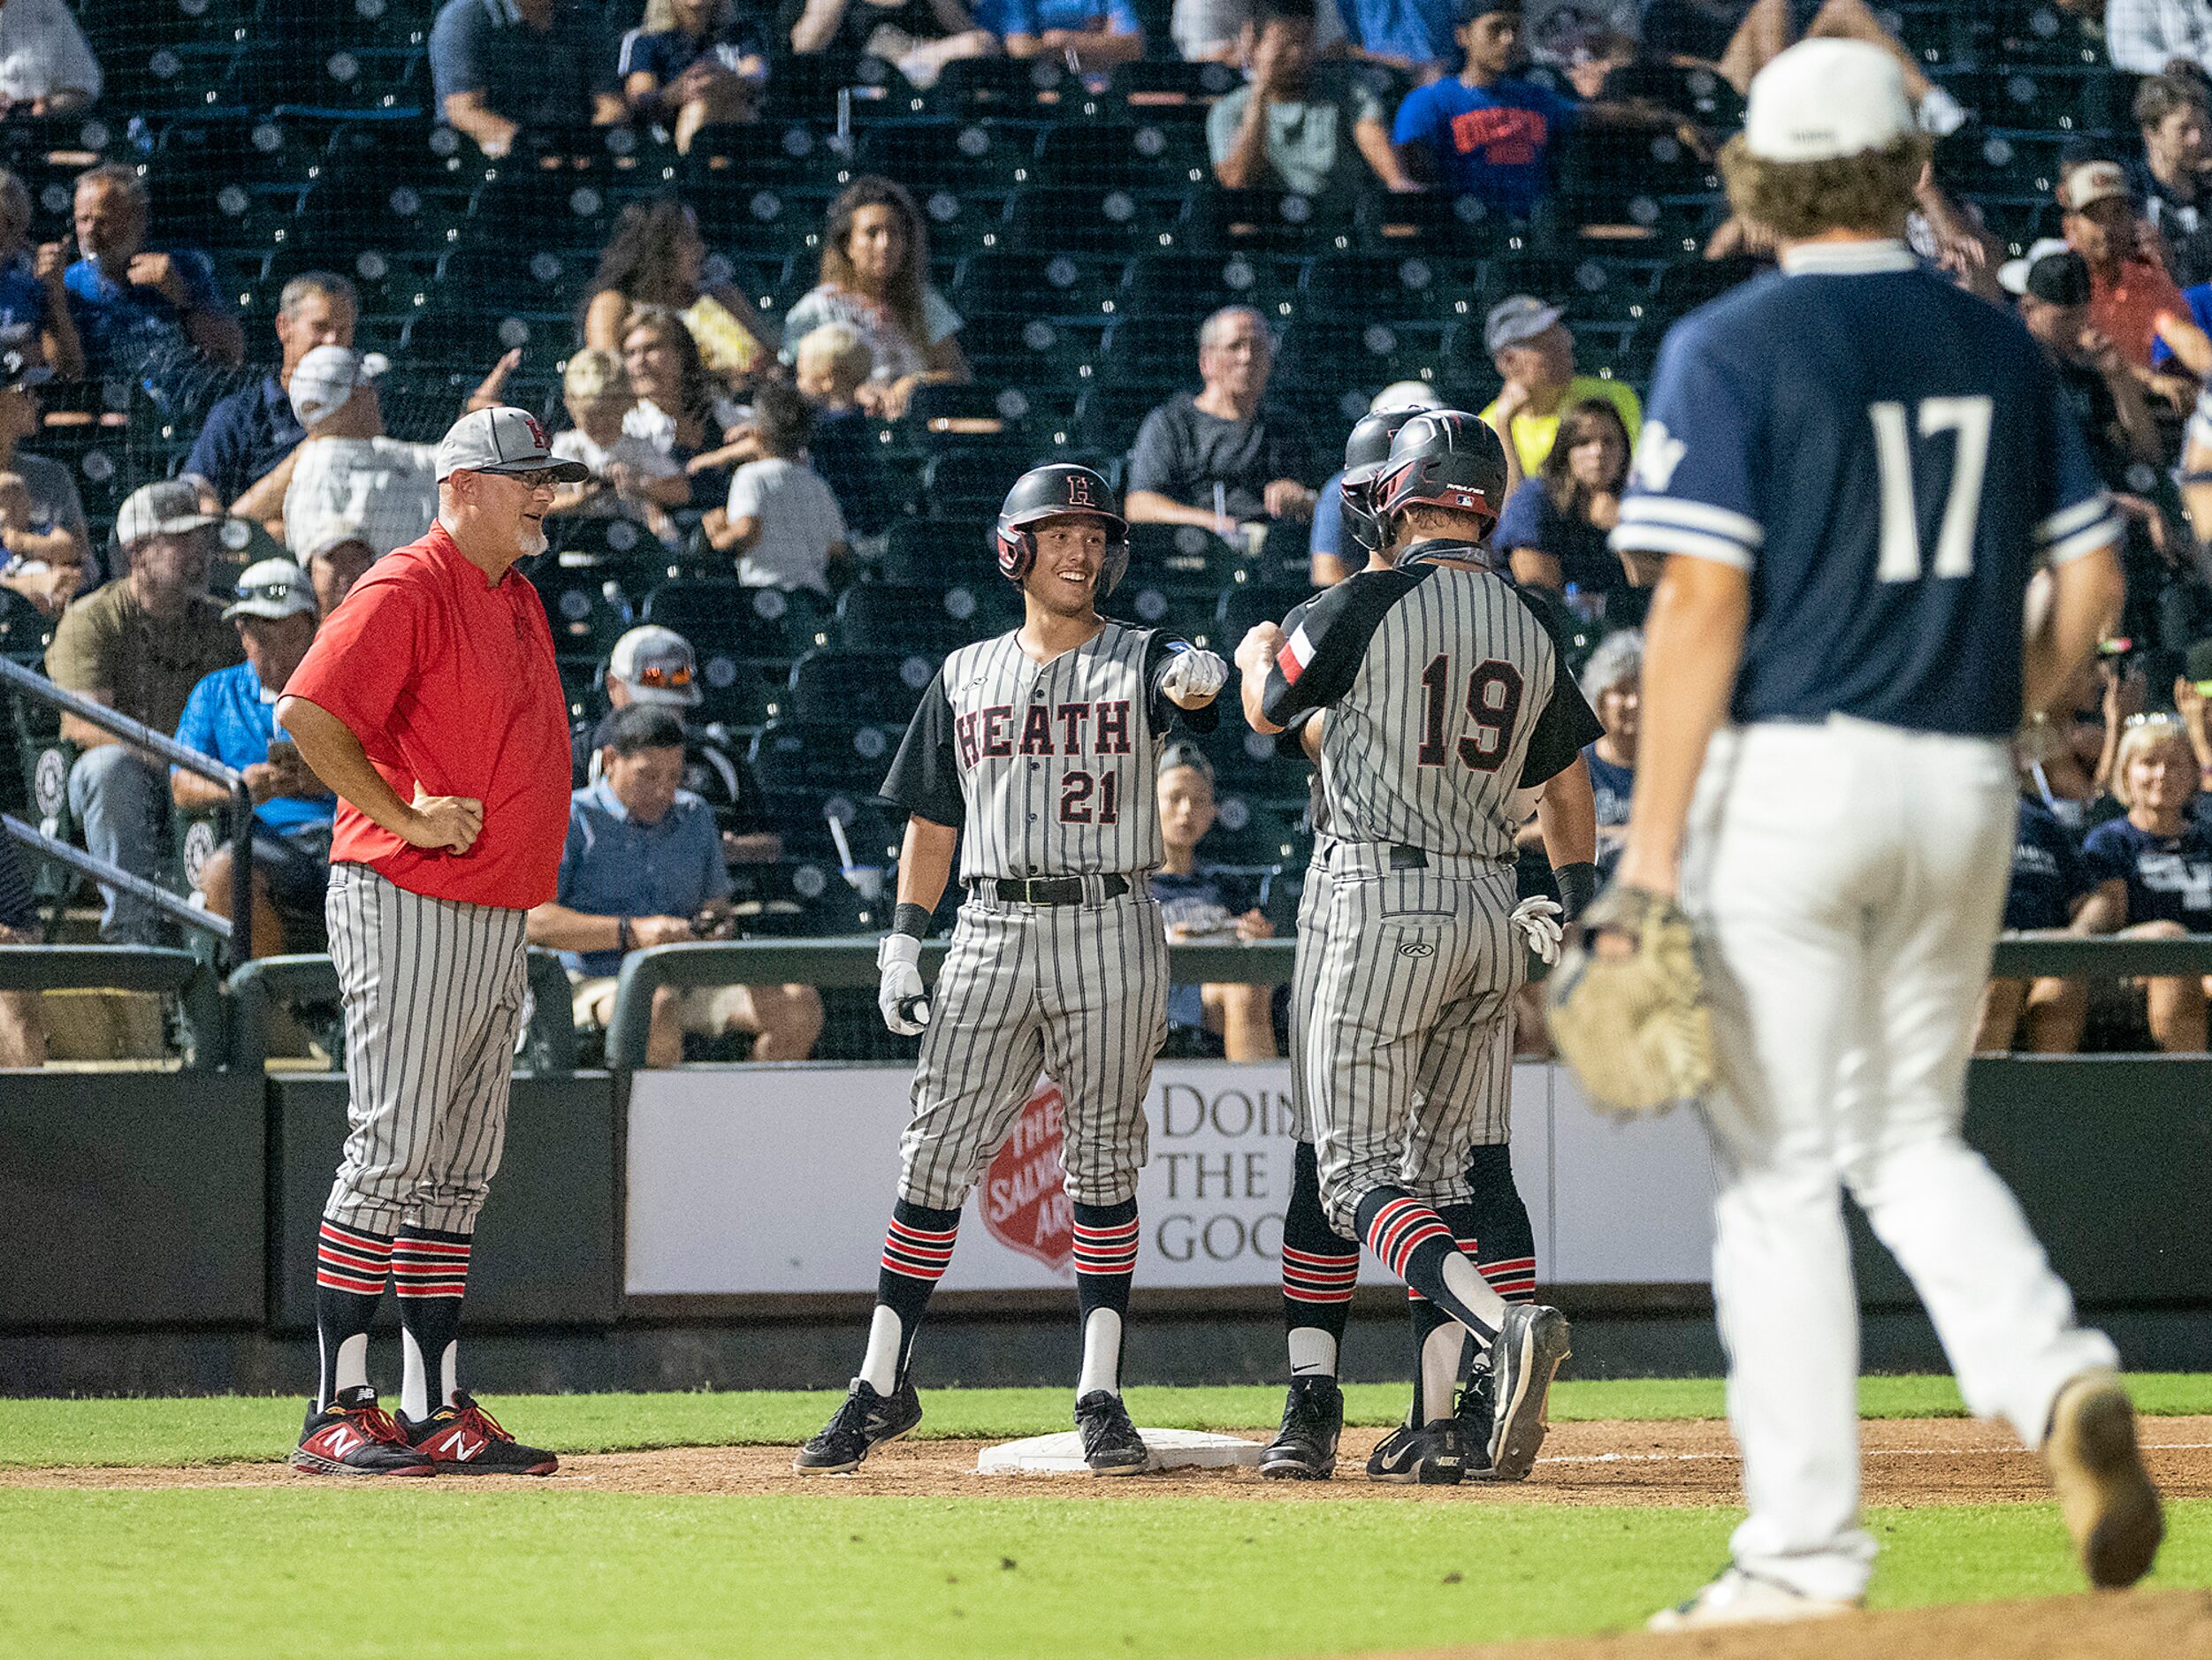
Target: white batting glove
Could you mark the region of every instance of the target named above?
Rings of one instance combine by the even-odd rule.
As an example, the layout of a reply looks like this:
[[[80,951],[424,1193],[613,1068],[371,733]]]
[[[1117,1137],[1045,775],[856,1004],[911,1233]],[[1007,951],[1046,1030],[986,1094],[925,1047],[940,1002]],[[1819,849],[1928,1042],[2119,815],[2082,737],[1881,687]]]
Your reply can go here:
[[[880,972],[879,1007],[888,1029],[896,1036],[919,1035],[929,1024],[931,1011],[918,967],[922,941],[911,934],[896,932],[886,934],[879,942],[878,964]]]
[[[1161,689],[1170,700],[1185,708],[1201,706],[1213,699],[1226,682],[1229,667],[1219,655],[1209,651],[1193,649],[1176,653],[1162,680]]]
[[[1510,921],[1522,931],[1529,946],[1546,966],[1556,965],[1560,957],[1563,933],[1561,907],[1549,897],[1537,896],[1522,902],[1511,914]]]

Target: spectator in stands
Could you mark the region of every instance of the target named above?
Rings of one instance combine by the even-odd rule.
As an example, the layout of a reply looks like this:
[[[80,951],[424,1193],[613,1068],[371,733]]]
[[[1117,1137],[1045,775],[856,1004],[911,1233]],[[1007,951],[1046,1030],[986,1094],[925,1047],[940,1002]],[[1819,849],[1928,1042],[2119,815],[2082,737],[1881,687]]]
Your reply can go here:
[[[1097,74],[1143,56],[1146,44],[1142,24],[1131,0],[994,0],[979,11],[979,20],[999,35],[1005,53],[1014,58],[1034,58],[1042,54],[1070,65],[1080,74]]]
[[[2184,61],[2167,72],[2150,77],[2138,88],[2132,110],[2143,140],[2143,156],[2127,164],[2129,186],[2143,205],[2146,218],[2163,239],[2169,271],[2185,290],[2212,277],[2212,182],[2206,176],[2212,161],[2212,86],[2201,66]]]
[[[849,536],[835,498],[825,481],[806,462],[806,450],[812,418],[809,407],[796,390],[772,381],[759,390],[750,426],[749,456],[733,473],[725,520],[707,531],[716,551],[737,554],[737,580],[749,586],[810,589],[828,597],[834,567],[840,571],[850,554]]]
[[[2155,77],[2176,57],[2212,68],[2212,0],[2108,0],[2103,9],[2104,31],[2112,67],[2129,73]]]
[[[321,617],[328,618],[378,558],[376,552],[362,536],[359,527],[347,519],[327,520],[321,528],[296,540],[292,552],[309,573]]]
[[[575,793],[555,898],[529,913],[530,941],[560,951],[573,979],[575,1018],[580,1026],[605,1026],[622,957],[632,948],[682,942],[720,932],[728,926],[732,886],[710,807],[680,785],[685,759],[682,723],[668,710],[646,704],[626,707],[610,715],[597,735],[601,770],[598,781]],[[807,986],[728,987],[689,993],[664,987],[655,997],[646,1064],[663,1068],[681,1062],[684,1034],[751,1033],[754,1061],[802,1061],[809,1056],[823,1020],[820,994]]]
[[[48,675],[58,685],[163,733],[174,732],[192,689],[207,674],[240,660],[239,640],[207,590],[216,549],[215,519],[201,512],[195,490],[180,480],[143,485],[123,502],[115,528],[127,570],[104,586],[72,602],[62,616],[46,656]],[[60,735],[80,751],[70,773],[67,797],[91,852],[135,875],[154,879],[164,856],[168,793],[165,779],[153,761],[90,723],[65,712]],[[102,937],[112,943],[163,944],[164,928],[153,909],[118,891],[107,890]]]
[[[1002,50],[998,36],[980,25],[962,0],[807,0],[789,34],[793,51],[803,56],[826,55],[842,76],[857,76],[860,59],[870,57],[896,66],[910,83],[923,89],[934,85],[947,64],[962,59],[995,56]]]
[[[614,643],[602,682],[607,713],[635,705],[661,708],[685,722],[685,787],[706,800],[722,826],[723,857],[732,864],[772,864],[782,857],[783,844],[765,808],[766,799],[743,746],[721,725],[692,726],[689,717],[703,703],[694,651],[686,637],[665,627],[647,624],[630,628]],[[599,717],[578,724],[572,735],[573,786],[579,790],[598,779],[602,758],[594,742]]]
[[[1272,926],[1256,906],[1244,879],[1234,872],[1198,860],[1197,849],[1217,819],[1213,766],[1195,746],[1178,742],[1163,751],[1157,773],[1157,790],[1164,857],[1150,883],[1171,943],[1244,943],[1272,937]],[[1242,1061],[1271,1060],[1276,1055],[1269,987],[1250,982],[1178,984],[1170,988],[1168,1008],[1171,1051]]]
[[[444,120],[472,139],[487,157],[506,156],[525,132],[557,133],[566,128],[617,124],[626,117],[616,58],[598,22],[599,10],[551,0],[446,0],[435,20],[428,47],[435,98]]]
[[[206,675],[193,689],[174,733],[179,742],[241,773],[256,803],[251,844],[254,956],[321,950],[335,798],[275,724],[275,706],[282,689],[304,657],[316,632],[318,605],[307,571],[287,560],[269,559],[248,567],[238,581],[235,599],[221,613],[236,627],[245,661]],[[216,849],[202,867],[197,883],[202,903],[214,916],[231,918],[234,842]],[[220,811],[230,803],[229,790],[187,770],[172,767],[169,784],[175,807],[187,811]]]
[[[556,493],[551,513],[593,517],[627,517],[650,529],[662,541],[673,545],[679,536],[667,511],[690,500],[690,484],[681,465],[645,439],[626,432],[622,423],[637,403],[622,361],[610,352],[588,347],[570,358],[563,379],[564,406],[575,425],[553,437],[552,453],[561,460],[581,461],[592,476],[579,484],[561,487]]]
[[[2198,791],[2199,763],[2180,721],[2170,716],[2150,715],[2132,719],[2119,742],[2111,787],[2128,811],[2091,830],[2083,846],[2084,861],[2097,886],[2076,918],[2078,932],[2159,939],[2212,931],[2212,828],[2192,818],[2189,808]],[[2199,1053],[2206,1049],[2207,1005],[2203,981],[2194,974],[2143,979],[2150,1033],[2160,1048],[2170,1053]]]
[[[1933,82],[1904,46],[1882,24],[1865,0],[1753,0],[1719,60],[1718,68],[1739,93],[1747,93],[1753,76],[1782,50],[1805,38],[1843,38],[1861,41],[1884,49],[1899,61],[1908,95],[1916,103],[1921,129],[1939,138],[1951,133],[1965,122],[1969,114],[1945,89]]]
[[[898,490],[879,454],[872,423],[858,405],[858,392],[873,373],[873,355],[856,332],[843,324],[828,324],[810,331],[795,346],[794,385],[813,407],[814,423],[809,450],[812,466],[830,487],[846,523],[858,536],[872,537],[883,532],[897,506]]]
[[[41,994],[34,992],[0,992],[0,1068],[40,1068],[46,1062],[47,1039]],[[39,945],[44,941],[34,892],[11,838],[0,834],[0,946]]]
[[[27,189],[17,175],[0,169],[0,341],[37,350],[59,379],[74,380],[84,375],[83,352],[70,309],[65,279],[68,263],[65,243],[33,244],[34,207]]]
[[[1608,635],[1595,649],[1578,680],[1581,690],[1603,727],[1604,734],[1583,750],[1596,800],[1598,861],[1604,874],[1609,875],[1624,843],[1634,787],[1636,750],[1640,731],[1640,686],[1644,658],[1644,636],[1639,629],[1626,629]]]
[[[273,326],[281,354],[278,369],[256,384],[225,396],[210,407],[198,438],[194,443],[182,476],[203,486],[202,503],[209,512],[222,512],[285,461],[306,436],[291,407],[288,391],[294,372],[307,354],[321,345],[351,348],[357,316],[357,299],[352,283],[333,272],[314,271],[294,278],[282,287]]]
[[[1226,538],[1237,537],[1239,525],[1278,520],[1311,521],[1317,492],[1303,481],[1316,475],[1308,437],[1301,423],[1263,401],[1272,366],[1273,341],[1263,318],[1253,308],[1231,306],[1207,317],[1198,334],[1201,392],[1178,394],[1152,410],[1140,425],[1130,461],[1125,510],[1132,522],[1198,525]]]
[[[1425,84],[1448,72],[1460,55],[1454,33],[1465,21],[1462,0],[1339,0],[1352,47],[1362,58],[1405,73],[1416,84]]]
[[[719,516],[728,490],[730,470],[723,453],[745,419],[744,408],[721,392],[703,364],[692,337],[679,319],[669,313],[648,310],[634,314],[622,337],[622,357],[637,403],[623,418],[624,433],[641,439],[683,468],[690,484],[690,505]]]
[[[1261,0],[1174,0],[1169,32],[1179,56],[1187,62],[1248,62],[1244,32],[1258,25]],[[1336,0],[1316,0],[1313,50],[1316,56],[1326,57],[1344,55],[1346,45],[1345,17]]]
[[[294,414],[307,435],[290,460],[243,499],[258,512],[273,481],[285,480],[280,507],[273,521],[263,520],[272,537],[315,539],[332,521],[343,521],[380,556],[422,537],[439,510],[434,445],[398,441],[386,436],[375,381],[387,366],[378,355],[363,356],[346,347],[327,345],[310,351],[295,369],[287,392]]]
[[[2124,170],[2116,162],[2094,159],[2078,163],[2065,172],[2059,189],[2065,240],[2084,258],[2090,278],[2089,320],[2119,351],[2124,361],[2140,376],[2153,372],[2155,344],[2162,339],[2186,362],[2193,358],[2212,368],[2212,345],[2194,325],[2185,301],[2159,258],[2146,250],[2145,226],[2128,187]]]
[[[1316,0],[1257,0],[1254,18],[1239,34],[1239,55],[1248,73],[1248,82],[1215,102],[1207,117],[1208,141],[1216,178],[1226,188],[1286,190],[1310,197],[1347,199],[1380,184],[1392,190],[1415,189],[1392,148],[1384,110],[1365,80],[1331,65],[1316,69]]]
[[[1344,524],[1343,469],[1332,474],[1317,492],[1308,544],[1311,580],[1316,587],[1331,586],[1364,563],[1365,554],[1346,537]],[[1441,398],[1427,382],[1408,379],[1384,388],[1370,400],[1369,414],[1444,407]]]
[[[1618,405],[1606,398],[1580,400],[1564,415],[1541,469],[1525,477],[1507,500],[1490,544],[1507,552],[1515,580],[1563,593],[1570,588],[1610,600],[1633,585],[1621,559],[1607,546],[1627,481],[1632,445]]]
[[[40,404],[36,388],[51,377],[51,371],[14,346],[0,351],[0,585],[22,595],[45,614],[57,615],[73,597],[97,580],[84,512],[71,470],[58,462],[19,450],[19,445],[40,429]]]
[[[767,49],[755,16],[732,0],[659,0],[663,20],[649,4],[645,24],[622,36],[619,63],[623,95],[633,117],[667,131],[680,153],[688,153],[698,132],[706,126],[749,123],[757,116],[757,95],[767,75]]]
[[[2129,469],[2139,463],[2157,463],[2162,441],[2140,380],[2130,369],[2117,347],[2090,320],[2091,278],[2086,261],[2063,241],[2048,240],[2036,242],[2023,258],[2005,263],[1997,274],[2002,288],[2015,295],[2021,320],[2055,364],[2062,390],[2082,423],[2108,486],[2125,488]]]
[[[0,12],[0,117],[19,111],[35,118],[57,115],[87,107],[98,99],[103,88],[100,66],[65,0],[7,0]]]
[[[2004,933],[2011,937],[2065,935],[2076,932],[2072,925],[2095,885],[2086,871],[2074,836],[2045,803],[2025,770],[2003,919]],[[1993,978],[1985,988],[1973,1047],[1975,1053],[2006,1053],[2016,1049],[2041,1054],[2070,1054],[2079,1050],[2088,1012],[2087,982],[2039,976],[2035,978]]]
[[[784,339],[792,343],[824,323],[844,323],[868,346],[875,363],[871,377],[858,394],[861,407],[885,421],[898,418],[916,386],[926,381],[965,383],[971,374],[956,337],[963,320],[928,282],[929,255],[924,224],[908,192],[889,179],[869,176],[854,180],[832,203],[823,240],[819,282],[786,314]]]
[[[1640,435],[1643,412],[1636,392],[1624,383],[1575,373],[1575,339],[1563,321],[1563,310],[1529,295],[1514,295],[1494,306],[1485,319],[1484,343],[1504,385],[1499,396],[1479,413],[1488,424],[1507,430],[1525,476],[1540,474],[1555,442],[1563,415],[1574,407],[1597,399],[1613,404],[1632,445]]]
[[[143,377],[158,394],[172,397],[188,388],[190,371],[210,364],[233,369],[244,362],[244,334],[205,253],[179,248],[158,250],[147,247],[151,207],[145,187],[133,167],[111,162],[79,175],[73,200],[74,234],[82,256],[66,268],[64,280],[72,317],[82,346],[87,374],[95,377]]]
[[[772,353],[767,327],[745,296],[726,281],[709,281],[706,275],[706,249],[691,209],[672,195],[626,205],[600,259],[583,313],[583,332],[587,346],[620,353],[627,330],[641,312],[660,310],[680,316],[707,372],[732,386],[742,385],[765,365]]]
[[[1464,56],[1461,73],[1418,87],[1400,105],[1392,135],[1402,169],[1411,179],[1482,202],[1522,220],[1534,216],[1550,187],[1549,148],[1557,133],[1580,125],[1672,130],[1681,142],[1702,155],[1710,150],[1706,134],[1682,116],[1643,99],[1581,102],[1537,83],[1511,75],[1520,60],[1520,0],[1459,0],[1456,41]]]

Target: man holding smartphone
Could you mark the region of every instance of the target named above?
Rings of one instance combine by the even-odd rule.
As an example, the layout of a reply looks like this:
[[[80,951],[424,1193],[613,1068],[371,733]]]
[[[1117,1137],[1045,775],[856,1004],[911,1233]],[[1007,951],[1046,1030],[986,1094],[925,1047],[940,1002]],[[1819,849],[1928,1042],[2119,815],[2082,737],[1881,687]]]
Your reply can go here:
[[[301,759],[297,748],[276,724],[275,706],[282,688],[307,653],[318,625],[316,597],[309,574],[287,560],[257,561],[244,572],[222,616],[236,627],[247,661],[202,677],[188,697],[175,734],[178,742],[242,773],[256,806],[251,841],[254,954],[257,956],[324,949],[324,909],[336,798]],[[209,911],[228,918],[235,847],[225,844],[208,857],[196,876],[197,887]],[[171,768],[171,791],[177,808],[187,812],[221,810],[231,798],[224,787],[189,771]]]

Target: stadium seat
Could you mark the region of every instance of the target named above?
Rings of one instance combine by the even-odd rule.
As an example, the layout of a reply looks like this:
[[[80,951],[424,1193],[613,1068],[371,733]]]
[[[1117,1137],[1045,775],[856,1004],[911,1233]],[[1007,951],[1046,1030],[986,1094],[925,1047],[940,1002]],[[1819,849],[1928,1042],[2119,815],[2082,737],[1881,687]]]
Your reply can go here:
[[[789,698],[783,712],[802,722],[864,723],[904,727],[942,661],[942,655],[918,648],[903,651],[854,652],[816,648],[803,654],[793,663],[789,682]]]
[[[1034,139],[1030,131],[1016,124],[931,118],[873,123],[858,131],[852,163],[855,173],[888,175],[922,199],[935,191],[972,192],[1009,191],[1019,181],[1029,163]]]
[[[1168,244],[1179,210],[1174,200],[1097,181],[1081,186],[1026,186],[1009,198],[1003,232],[1010,246],[1018,249],[1066,248],[1101,255],[1133,255]]]
[[[1047,100],[1057,101],[1071,77],[1062,65],[1047,55],[1026,60],[1001,57],[970,57],[947,64],[927,102],[930,110],[958,118],[995,117],[1032,119],[1051,109]]]
[[[698,650],[718,647],[751,660],[787,660],[812,648],[825,611],[821,600],[809,593],[748,587],[727,578],[683,578],[661,583],[647,595],[638,620],[667,627],[684,636]]]
[[[594,659],[603,657],[630,621],[630,608],[619,586],[601,570],[564,567],[547,556],[530,561],[527,575],[544,603],[558,654]]]
[[[1013,588],[994,575],[989,583],[941,582],[934,584],[857,583],[838,598],[834,637],[845,649],[865,651],[922,649],[942,654],[957,647],[1003,631],[1020,620]]]
[[[903,728],[848,723],[813,723],[780,718],[763,726],[754,737],[749,754],[756,779],[764,789],[795,796],[802,794],[872,796],[883,779],[903,734]]]
[[[1091,323],[1041,314],[1018,323],[1011,317],[991,328],[963,331],[963,348],[977,378],[988,384],[1019,386],[1051,386],[1081,383],[1088,378],[1098,358],[1106,320]]]
[[[1324,238],[1351,231],[1350,209],[1287,192],[1227,189],[1209,183],[1194,187],[1186,195],[1176,230],[1183,245],[1201,251],[1243,251],[1304,255],[1324,244]]]
[[[946,297],[968,323],[995,319],[1027,319],[1036,316],[1098,318],[1108,315],[1125,269],[1123,261],[1058,251],[1017,253],[1000,250],[963,260]]]
[[[1186,124],[1173,121],[1077,120],[1045,127],[1038,139],[1036,160],[1039,177],[1048,185],[1082,188],[1109,179],[1127,187],[1163,188],[1178,192],[1207,178],[1208,158],[1201,135]]]
[[[1295,287],[1297,266],[1290,267],[1290,282],[1282,281],[1283,268],[1275,262],[1233,254],[1170,251],[1146,255],[1130,263],[1114,308],[1125,317],[1181,317],[1194,331],[1200,318],[1227,305],[1253,305],[1273,316],[1278,304],[1289,299]]]
[[[967,522],[995,514],[1015,480],[1040,460],[1040,452],[1029,439],[1010,435],[1010,441],[987,444],[965,442],[934,453],[924,465],[919,504],[926,517]]]
[[[1299,319],[1409,318],[1432,316],[1447,294],[1453,267],[1438,264],[1419,253],[1324,255],[1306,265],[1300,285],[1297,305]]]
[[[1101,387],[1140,387],[1163,392],[1197,383],[1197,325],[1188,317],[1134,313],[1118,316],[1106,332],[1098,356],[1096,381]]]
[[[824,858],[789,857],[773,864],[739,864],[731,869],[741,937],[800,937],[855,933],[861,930],[859,899],[832,862]]]

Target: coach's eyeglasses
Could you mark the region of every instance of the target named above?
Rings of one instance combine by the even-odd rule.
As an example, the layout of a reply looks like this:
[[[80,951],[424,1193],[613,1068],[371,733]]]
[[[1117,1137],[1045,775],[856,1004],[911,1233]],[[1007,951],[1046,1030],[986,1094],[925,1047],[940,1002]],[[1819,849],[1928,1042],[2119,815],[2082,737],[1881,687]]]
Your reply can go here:
[[[639,687],[658,689],[687,689],[691,684],[695,675],[690,665],[679,665],[671,667],[653,666],[640,667],[630,678],[630,683]]]

